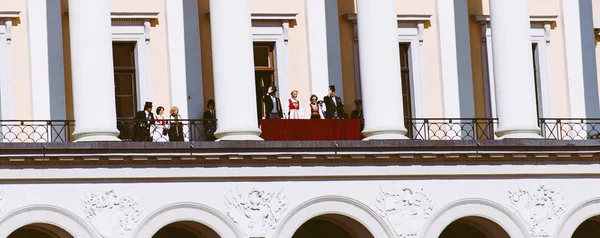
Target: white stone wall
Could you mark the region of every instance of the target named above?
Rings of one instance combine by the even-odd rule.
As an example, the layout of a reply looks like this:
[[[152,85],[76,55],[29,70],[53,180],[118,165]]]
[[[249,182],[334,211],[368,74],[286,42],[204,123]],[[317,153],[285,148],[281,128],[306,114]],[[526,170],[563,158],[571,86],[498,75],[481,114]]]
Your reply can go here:
[[[217,175],[219,170],[240,176],[252,174],[253,169],[205,169],[201,176],[196,169],[162,169],[162,173],[154,169],[98,169],[87,174],[98,178],[86,182],[58,180],[40,183],[34,182],[2,183],[0,187],[0,237],[5,237],[17,228],[32,223],[49,223],[64,229],[75,237],[150,237],[162,227],[177,221],[195,221],[209,226],[223,237],[289,237],[306,221],[322,214],[340,214],[360,222],[376,237],[437,237],[449,223],[463,217],[478,216],[496,222],[512,237],[569,237],[581,222],[600,213],[600,190],[596,189],[600,181],[595,178],[585,178],[570,174],[574,171],[592,171],[594,166],[565,166],[523,166],[519,168],[487,166],[456,166],[435,177],[407,176],[391,173],[393,166],[380,169],[367,167],[352,169],[363,173],[356,173],[352,176],[336,177],[333,168],[305,167],[292,174],[288,169],[260,169],[268,178],[256,176],[252,179],[227,179]],[[86,176],[86,170],[61,171],[49,169],[49,171],[30,178],[65,176],[57,173]],[[141,174],[162,177],[171,172],[172,177],[155,181],[145,178],[138,181],[115,178]],[[469,170],[487,174],[480,176],[464,172]],[[529,178],[526,174],[543,173]],[[111,179],[101,181],[102,174]],[[301,176],[310,172],[313,176]],[[504,174],[511,170],[514,175]],[[282,176],[292,176],[286,180]]]

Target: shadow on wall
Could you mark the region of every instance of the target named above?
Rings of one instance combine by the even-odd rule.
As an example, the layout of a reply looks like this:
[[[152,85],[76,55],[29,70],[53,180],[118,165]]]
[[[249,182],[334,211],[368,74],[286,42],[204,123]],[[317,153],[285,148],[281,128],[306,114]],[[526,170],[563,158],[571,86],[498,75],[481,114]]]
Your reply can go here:
[[[486,105],[484,76],[485,72],[483,71],[488,68],[484,66],[482,51],[482,41],[481,36],[482,32],[480,23],[475,21],[471,16],[478,15],[484,15],[482,0],[468,0],[469,29],[470,35],[472,75],[473,83],[473,89],[475,112],[475,118],[484,118],[488,116],[486,110]]]
[[[350,14],[355,14],[356,12],[355,0],[338,0],[338,17],[340,40],[340,45],[341,65],[344,96],[344,105],[347,105],[345,110],[353,110],[352,106],[356,96],[356,90],[357,86],[356,84],[355,65],[354,66],[355,58],[359,56],[354,54],[354,24],[346,19],[345,15]]]

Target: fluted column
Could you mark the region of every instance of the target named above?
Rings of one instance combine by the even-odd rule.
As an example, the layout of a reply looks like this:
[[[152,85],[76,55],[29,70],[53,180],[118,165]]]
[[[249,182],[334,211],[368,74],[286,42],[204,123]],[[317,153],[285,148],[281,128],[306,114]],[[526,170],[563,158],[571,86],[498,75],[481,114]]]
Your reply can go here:
[[[210,0],[210,13],[212,44],[214,87],[218,125],[215,135],[219,140],[262,140],[259,136],[261,132],[258,127],[256,101],[254,72],[253,49],[249,0]]]
[[[499,119],[499,126],[496,133],[501,139],[512,138],[541,138],[537,120],[536,99],[531,44],[529,0],[490,0],[492,39],[493,61],[498,119]]]
[[[360,63],[360,71],[364,109],[365,127],[363,133],[365,140],[380,139],[406,139],[406,129],[404,125],[400,68],[399,49],[397,37],[397,25],[396,0],[382,0],[374,4],[372,0],[357,0],[357,17]]]
[[[118,141],[119,132],[116,128],[116,116],[114,86],[114,77],[109,0],[69,0],[69,15],[72,73],[72,78],[75,130],[73,135],[77,141]]]

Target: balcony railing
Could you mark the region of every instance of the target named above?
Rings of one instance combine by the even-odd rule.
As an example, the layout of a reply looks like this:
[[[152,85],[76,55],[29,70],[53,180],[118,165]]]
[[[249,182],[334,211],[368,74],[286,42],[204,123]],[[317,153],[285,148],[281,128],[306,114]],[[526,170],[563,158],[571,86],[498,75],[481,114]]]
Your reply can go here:
[[[158,123],[149,125],[150,129],[150,137],[153,142],[185,141],[203,141],[210,140],[216,128],[216,120],[190,119],[183,119],[178,121],[170,120],[166,120],[166,126]],[[117,127],[120,132],[119,138],[123,141],[131,141],[135,140],[134,136],[134,132],[136,121],[132,119],[119,119],[117,122]]]
[[[596,139],[600,139],[600,118],[541,118],[539,121],[539,125],[541,129],[541,134],[544,139],[563,140],[573,140]]]
[[[491,140],[496,139],[494,132],[498,125],[498,118],[412,118],[407,120],[408,137],[417,140]],[[75,122],[71,120],[0,120],[0,142],[8,143],[13,142],[30,142],[39,143],[62,142],[71,142],[74,129]],[[554,140],[595,140],[600,139],[600,118],[540,118],[539,123],[542,138]],[[181,136],[180,141],[209,141],[214,139],[213,134],[216,127],[216,120],[188,119],[190,120],[180,120],[178,126],[171,121],[167,120],[168,124],[164,126],[160,124],[150,125],[150,134],[153,142],[166,142],[174,140],[169,135],[169,128],[174,127],[170,130],[179,130]],[[135,120],[117,120],[117,126],[120,132],[119,138],[125,141],[132,141]]]
[[[70,142],[72,138],[70,138],[74,128],[74,122],[69,120],[51,120],[47,121],[39,120],[0,120],[0,142],[34,142],[38,143],[59,142]]]
[[[494,129],[497,126],[498,120],[494,118],[413,118],[408,120],[408,135],[410,139],[425,140],[487,140],[495,138]]]

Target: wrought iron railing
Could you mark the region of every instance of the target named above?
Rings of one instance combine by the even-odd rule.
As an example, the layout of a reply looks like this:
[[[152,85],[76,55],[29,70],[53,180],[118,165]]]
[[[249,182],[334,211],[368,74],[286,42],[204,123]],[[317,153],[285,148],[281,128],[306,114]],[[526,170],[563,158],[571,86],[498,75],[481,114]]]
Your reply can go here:
[[[600,118],[539,118],[539,125],[541,130],[541,134],[544,139],[565,140],[600,139]]]
[[[407,120],[408,128],[407,128],[409,138],[421,140],[490,140],[495,138],[494,131],[495,127],[497,126],[498,120],[494,118],[413,118]]]
[[[68,120],[0,120],[0,142],[34,142],[38,143],[61,142],[69,142],[72,140],[71,135],[74,128],[74,121]]]
[[[174,121],[176,120],[165,120],[166,124],[162,124],[158,122],[154,124],[149,124],[148,127],[144,127],[146,123],[130,119],[119,119],[117,122],[117,127],[120,132],[119,138],[123,141],[147,141],[158,142],[181,141],[213,141],[217,124],[217,120],[190,119]]]

